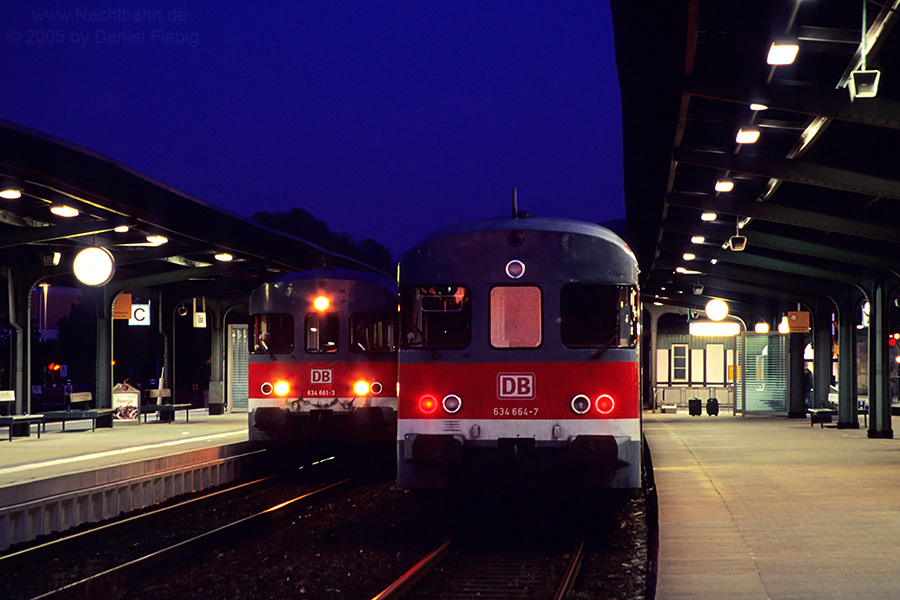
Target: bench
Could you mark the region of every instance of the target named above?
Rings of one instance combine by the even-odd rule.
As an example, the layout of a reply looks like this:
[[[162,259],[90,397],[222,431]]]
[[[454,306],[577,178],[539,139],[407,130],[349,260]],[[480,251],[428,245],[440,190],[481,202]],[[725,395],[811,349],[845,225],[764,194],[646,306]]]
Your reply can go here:
[[[75,409],[80,410],[88,409],[89,405],[92,401],[92,392],[73,392],[68,394],[68,402],[65,407],[69,410]]]
[[[829,408],[812,408],[806,410],[810,416],[810,422],[813,427],[815,423],[819,423],[821,428],[824,428],[824,423],[832,423],[832,416],[837,415],[837,410]]]
[[[142,405],[140,408],[140,414],[144,415],[144,422],[147,423],[147,415],[151,413],[159,413],[158,420],[162,422],[173,422],[175,412],[181,410],[185,411],[186,417],[186,421],[189,422],[189,412],[192,406],[189,402],[185,404],[156,404]]]
[[[7,426],[9,434],[9,442],[14,437],[29,437],[31,425],[36,424],[38,425],[37,429],[38,439],[41,435],[41,425],[43,422],[43,415],[11,415],[9,416],[0,416],[0,426]]]
[[[65,426],[67,421],[92,420],[92,432],[98,427],[105,428],[113,428],[113,419],[116,409],[110,408],[104,409],[73,410],[53,411],[42,413],[44,431],[46,431],[46,423],[51,422],[62,422],[62,431],[65,431]]]

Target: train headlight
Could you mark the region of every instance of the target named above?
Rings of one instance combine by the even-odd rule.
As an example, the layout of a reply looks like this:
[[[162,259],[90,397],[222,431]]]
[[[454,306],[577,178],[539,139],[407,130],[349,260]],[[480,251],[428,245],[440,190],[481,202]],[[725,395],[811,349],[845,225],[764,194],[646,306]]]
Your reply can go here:
[[[355,395],[359,397],[367,395],[369,391],[370,387],[368,383],[364,380],[360,380],[354,384],[353,388]]]
[[[596,410],[600,413],[605,415],[611,413],[615,407],[615,401],[609,394],[604,394],[599,396],[596,400],[595,405]]]
[[[289,393],[290,389],[290,385],[285,381],[282,380],[275,383],[274,390],[276,395],[281,397],[285,396]]]
[[[269,382],[265,382],[261,385],[260,390],[262,394],[267,396],[273,393],[275,387]]]
[[[327,297],[323,296],[319,296],[314,299],[314,306],[317,310],[322,311],[326,310],[329,306],[329,301]]]
[[[571,409],[577,414],[582,415],[588,412],[591,406],[591,402],[589,398],[582,394],[580,394],[573,397],[571,401]]]
[[[433,396],[429,395],[423,395],[419,400],[419,406],[421,411],[426,414],[432,414],[436,409],[438,404],[436,400]]]
[[[442,405],[445,411],[450,414],[454,414],[460,410],[462,403],[462,401],[460,397],[454,394],[449,394],[442,399]]]

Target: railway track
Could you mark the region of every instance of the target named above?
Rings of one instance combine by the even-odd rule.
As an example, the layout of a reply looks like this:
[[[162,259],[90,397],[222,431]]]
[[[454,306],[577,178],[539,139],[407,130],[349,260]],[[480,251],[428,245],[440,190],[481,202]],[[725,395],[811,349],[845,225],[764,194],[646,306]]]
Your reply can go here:
[[[454,548],[454,543],[449,539],[425,557],[405,574],[376,596],[372,600],[394,600],[403,597],[414,599],[439,598],[443,600],[498,599],[516,598],[542,600],[563,600],[572,588],[584,555],[585,542],[581,541],[572,547],[571,551],[562,554],[551,549],[535,551],[513,551],[508,548],[504,552],[488,551],[476,548],[471,542],[458,544],[459,548]]]
[[[116,597],[116,590],[125,586],[128,580],[152,572],[163,564],[173,564],[194,552],[214,544],[231,543],[249,534],[269,529],[302,508],[323,498],[331,491],[350,482],[352,477],[329,483],[316,483],[268,477],[125,519],[0,557],[0,598],[96,598],[98,590],[103,590],[101,597]]]

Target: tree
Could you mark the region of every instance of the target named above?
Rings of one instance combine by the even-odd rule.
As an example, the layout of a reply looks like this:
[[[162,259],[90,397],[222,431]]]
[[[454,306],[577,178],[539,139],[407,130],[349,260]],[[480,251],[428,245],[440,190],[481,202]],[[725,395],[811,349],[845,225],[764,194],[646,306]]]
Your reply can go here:
[[[277,211],[258,211],[250,218],[261,225],[290,234],[295,237],[306,240],[327,250],[354,258],[388,273],[392,273],[396,264],[389,249],[373,239],[366,239],[356,243],[348,233],[332,232],[328,226],[303,208],[296,207],[287,212]]]

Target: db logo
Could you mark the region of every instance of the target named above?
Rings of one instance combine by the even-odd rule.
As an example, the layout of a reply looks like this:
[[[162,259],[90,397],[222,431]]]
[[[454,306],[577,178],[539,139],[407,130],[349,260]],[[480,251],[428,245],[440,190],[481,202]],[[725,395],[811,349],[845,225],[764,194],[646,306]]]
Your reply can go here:
[[[535,397],[534,387],[535,377],[533,373],[502,373],[498,375],[498,398],[530,399]]]
[[[330,384],[333,382],[331,369],[310,369],[310,384]]]

